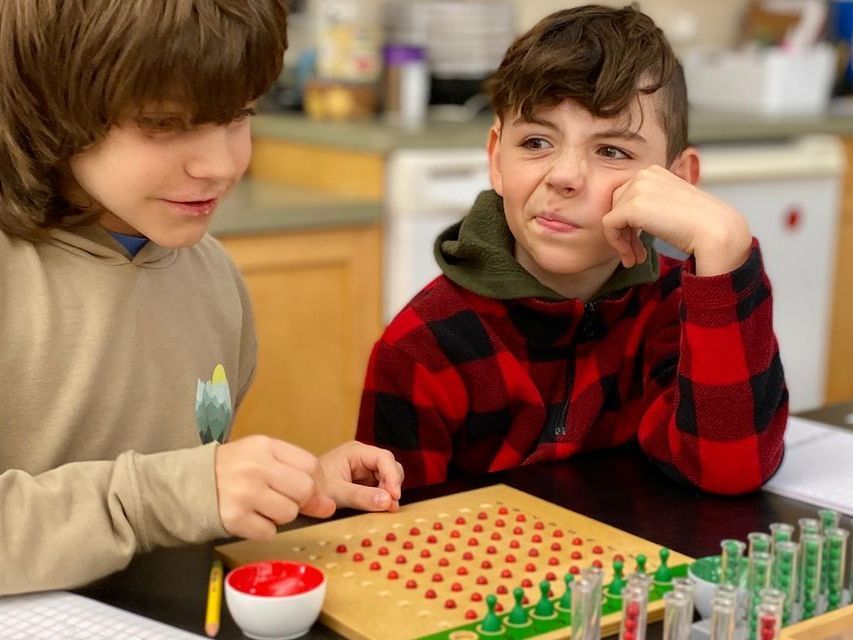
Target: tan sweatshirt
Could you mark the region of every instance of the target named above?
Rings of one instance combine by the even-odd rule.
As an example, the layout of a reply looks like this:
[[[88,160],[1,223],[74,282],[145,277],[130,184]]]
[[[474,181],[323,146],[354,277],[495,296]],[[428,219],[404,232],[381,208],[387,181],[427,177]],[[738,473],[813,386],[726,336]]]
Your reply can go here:
[[[157,546],[196,542],[226,535],[218,515],[214,470],[215,444],[202,445],[195,409],[199,380],[208,381],[220,363],[229,381],[231,401],[235,408],[248,387],[256,362],[256,342],[248,297],[237,270],[216,241],[207,235],[193,248],[170,250],[149,242],[133,259],[103,228],[96,226],[73,232],[54,231],[49,242],[34,244],[0,232],[0,594],[79,586],[126,566],[134,554]]]

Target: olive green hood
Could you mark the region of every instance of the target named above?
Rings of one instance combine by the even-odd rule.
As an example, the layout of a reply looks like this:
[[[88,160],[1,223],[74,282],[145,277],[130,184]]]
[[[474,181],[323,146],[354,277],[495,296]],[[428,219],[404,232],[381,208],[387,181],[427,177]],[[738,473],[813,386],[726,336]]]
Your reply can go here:
[[[440,234],[434,245],[435,257],[444,274],[457,285],[483,296],[495,299],[540,298],[563,301],[564,296],[541,283],[514,258],[514,239],[506,223],[502,198],[492,189],[479,194],[469,214]],[[596,299],[631,286],[656,281],[659,275],[658,255],[653,246],[653,237],[643,233],[642,240],[648,251],[648,256],[644,262],[627,269],[619,265],[610,278],[592,298]]]

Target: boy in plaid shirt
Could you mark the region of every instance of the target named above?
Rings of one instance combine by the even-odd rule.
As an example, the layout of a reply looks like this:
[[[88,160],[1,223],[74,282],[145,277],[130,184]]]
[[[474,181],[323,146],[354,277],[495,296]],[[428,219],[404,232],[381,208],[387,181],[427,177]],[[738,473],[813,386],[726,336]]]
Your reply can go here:
[[[648,17],[633,8],[587,6],[553,13],[519,38],[508,51],[488,87],[496,117],[487,144],[493,190],[480,194],[467,217],[441,234],[434,249],[443,274],[422,290],[391,322],[370,356],[356,437],[391,449],[406,470],[406,486],[438,482],[461,473],[483,473],[546,460],[564,459],[581,451],[617,446],[637,438],[643,451],[667,474],[707,491],[734,494],[758,489],[781,463],[788,396],[772,326],[771,293],[758,245],[741,214],[697,188],[700,156],[687,142],[687,100],[683,72],[663,34]],[[655,235],[690,256],[685,262],[657,255],[649,238]]]

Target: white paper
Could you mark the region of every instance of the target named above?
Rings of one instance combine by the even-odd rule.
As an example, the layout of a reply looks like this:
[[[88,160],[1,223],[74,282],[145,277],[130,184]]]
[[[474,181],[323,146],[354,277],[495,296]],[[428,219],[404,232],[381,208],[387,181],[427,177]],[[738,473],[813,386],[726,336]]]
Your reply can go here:
[[[853,431],[800,418],[789,417],[785,437],[785,455],[780,469],[763,488],[768,491],[818,506],[832,509],[853,516]]]
[[[182,630],[94,600],[68,592],[55,591],[0,598],[0,634],[4,640],[94,640],[191,640],[203,637]]]

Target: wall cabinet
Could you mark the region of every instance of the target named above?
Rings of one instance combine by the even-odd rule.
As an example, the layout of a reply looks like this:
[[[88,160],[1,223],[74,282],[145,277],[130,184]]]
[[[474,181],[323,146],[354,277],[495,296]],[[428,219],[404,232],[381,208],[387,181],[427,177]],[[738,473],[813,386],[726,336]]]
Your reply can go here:
[[[284,439],[317,454],[353,438],[365,368],[371,347],[381,332],[380,272],[381,268],[381,229],[378,224],[352,228],[291,231],[265,235],[220,237],[222,242],[244,276],[253,302],[259,342],[258,366],[254,382],[236,416],[233,438],[261,432]]]

